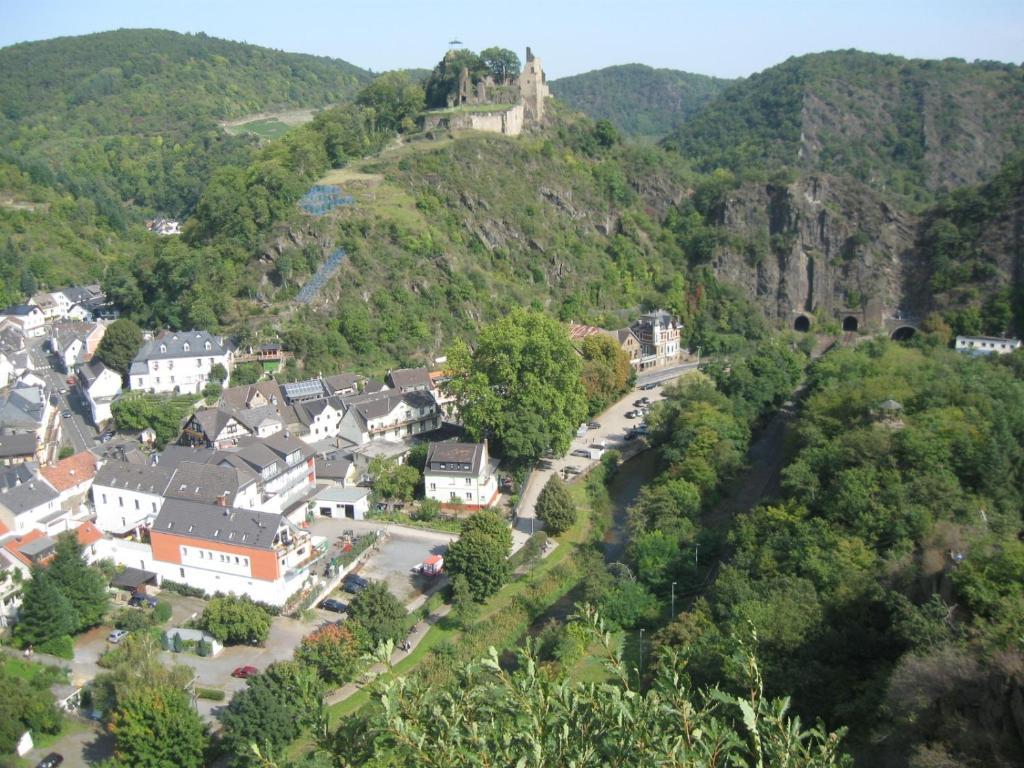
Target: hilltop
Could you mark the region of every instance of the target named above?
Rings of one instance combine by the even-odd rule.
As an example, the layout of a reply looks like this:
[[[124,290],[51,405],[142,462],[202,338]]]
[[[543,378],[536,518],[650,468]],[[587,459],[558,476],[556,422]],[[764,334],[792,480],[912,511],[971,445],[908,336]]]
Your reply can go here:
[[[988,62],[914,60],[849,50],[796,57],[729,86],[695,118],[679,126],[665,141],[704,171],[726,168],[740,175],[766,176],[779,169],[847,175],[906,205],[920,207],[933,201],[936,193],[991,179],[1013,152],[1024,147],[1024,70],[1017,65]]]
[[[550,86],[553,94],[565,103],[597,120],[606,119],[626,135],[653,138],[665,136],[679,124],[693,118],[733,81],[669,69],[657,69],[641,64],[627,64],[609,67],[551,81]]]

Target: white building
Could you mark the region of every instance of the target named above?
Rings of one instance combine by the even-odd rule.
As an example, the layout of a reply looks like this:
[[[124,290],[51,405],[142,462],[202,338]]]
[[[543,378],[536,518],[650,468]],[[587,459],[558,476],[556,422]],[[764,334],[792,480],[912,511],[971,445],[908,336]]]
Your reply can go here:
[[[0,311],[0,317],[17,330],[23,337],[30,338],[45,335],[45,316],[38,306],[30,305],[16,305]]]
[[[1022,347],[1022,340],[998,337],[976,336],[956,336],[955,350],[962,353],[976,355],[1001,354],[1010,354]]]
[[[322,516],[360,520],[364,518],[370,507],[370,489],[361,487],[330,486],[318,492],[314,498],[315,510]]]
[[[122,386],[122,377],[98,359],[78,366],[78,380],[81,391],[89,405],[93,423],[98,427],[112,418],[111,405],[121,392]]]
[[[456,506],[464,509],[477,510],[491,506],[499,497],[496,473],[498,462],[489,457],[486,443],[433,443],[429,445],[424,472],[425,494],[445,506]]]
[[[432,394],[427,391],[412,391],[401,393],[394,390],[385,390],[379,392],[354,396],[345,398],[346,411],[340,422],[339,435],[356,446],[375,440],[399,441],[406,437],[425,433],[441,428],[441,418],[437,404]]]
[[[164,500],[164,494],[170,482],[173,472],[163,467],[144,464],[140,465],[115,460],[109,461],[100,468],[93,481],[92,493],[96,517],[96,525],[102,530],[115,535],[125,535],[148,526],[156,516]]]
[[[129,389],[160,393],[200,393],[209,380],[213,367],[219,364],[224,367],[228,375],[227,384],[233,367],[233,351],[225,338],[212,336],[207,331],[192,331],[184,332],[167,332],[145,342],[133,361],[129,373]]]
[[[0,523],[6,530],[17,533],[24,533],[36,528],[43,530],[61,514],[60,494],[37,473],[35,464],[23,463],[4,467],[0,472]]]

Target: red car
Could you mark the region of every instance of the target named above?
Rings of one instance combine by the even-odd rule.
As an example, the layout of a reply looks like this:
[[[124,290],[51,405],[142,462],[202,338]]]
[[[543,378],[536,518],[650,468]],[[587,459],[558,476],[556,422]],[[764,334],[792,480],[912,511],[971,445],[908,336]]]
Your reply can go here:
[[[232,677],[246,679],[253,677],[259,674],[259,670],[253,666],[249,665],[242,666],[235,669],[231,672]]]

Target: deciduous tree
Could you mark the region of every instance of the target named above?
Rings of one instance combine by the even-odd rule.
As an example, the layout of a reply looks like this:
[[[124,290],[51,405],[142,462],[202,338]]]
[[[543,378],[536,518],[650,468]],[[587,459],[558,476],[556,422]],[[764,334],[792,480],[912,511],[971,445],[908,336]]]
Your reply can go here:
[[[268,636],[272,617],[264,608],[256,604],[246,596],[236,596],[230,595],[213,599],[207,604],[199,621],[200,627],[224,644],[262,644]]]
[[[397,642],[407,634],[406,619],[407,615],[405,609],[383,582],[372,582],[368,587],[358,592],[353,598],[349,607],[349,620],[358,623],[366,633],[367,650],[373,650],[381,643],[390,640]]]
[[[545,522],[546,530],[553,535],[558,535],[574,525],[577,517],[577,509],[565,485],[558,476],[553,474],[542,490],[538,497],[536,507],[537,515]]]
[[[121,696],[108,724],[108,729],[115,739],[113,764],[120,768],[199,768],[205,764],[204,755],[207,745],[206,729],[199,715],[192,707],[188,695],[182,690],[165,683],[133,687]]]
[[[329,624],[305,637],[294,655],[297,660],[315,669],[322,680],[331,685],[338,686],[350,681],[363,666],[362,659],[367,641],[360,622],[350,621],[343,624]]]
[[[141,348],[143,341],[142,333],[138,326],[129,319],[122,318],[113,322],[107,329],[95,352],[95,357],[112,369],[123,375],[127,373],[132,361]]]

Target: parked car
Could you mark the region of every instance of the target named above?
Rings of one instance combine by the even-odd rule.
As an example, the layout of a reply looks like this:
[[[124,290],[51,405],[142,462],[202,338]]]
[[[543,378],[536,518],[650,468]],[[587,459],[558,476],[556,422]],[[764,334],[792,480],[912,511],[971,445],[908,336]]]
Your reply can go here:
[[[365,589],[369,586],[370,582],[364,578],[355,574],[348,574],[343,580],[343,587],[344,591],[354,594],[359,592]]]
[[[108,642],[116,644],[126,637],[130,633],[126,630],[122,629],[116,629],[109,634],[107,638]]]
[[[634,419],[638,418],[642,415],[639,411],[635,410],[630,411],[626,412],[625,417],[629,419]]]
[[[640,390],[649,391],[654,389],[661,384],[659,381],[654,383],[648,383],[643,385],[639,387]]]
[[[60,388],[58,392],[62,395],[67,395],[69,391],[65,386],[65,388]]]
[[[75,376],[69,376],[66,380],[67,385],[72,386],[73,386],[77,384],[77,380]]]
[[[333,598],[329,598],[322,601],[319,607],[322,609],[338,613],[345,613],[348,609],[348,605],[341,601]]]
[[[250,665],[246,665],[235,668],[230,675],[236,678],[247,679],[255,676],[259,674],[259,670],[255,667]]]
[[[71,411],[69,411],[65,410],[62,414],[62,418],[68,419],[72,417],[72,415]]]
[[[588,430],[589,429],[599,429],[601,428],[601,424],[599,422],[595,421],[591,421],[587,423]]]
[[[506,493],[513,493],[515,489],[515,483],[512,477],[501,477],[499,484],[501,492]]]
[[[563,469],[564,474],[578,474],[582,471],[578,467],[574,466],[568,466]]]
[[[132,607],[136,607],[155,608],[159,602],[157,598],[139,593],[133,593],[128,601],[128,605]]]
[[[37,764],[36,768],[55,768],[63,763],[64,759],[61,754],[53,752],[49,754],[45,757]]]
[[[571,452],[571,456],[572,455],[589,459],[590,457],[590,452],[584,449],[576,449]]]

